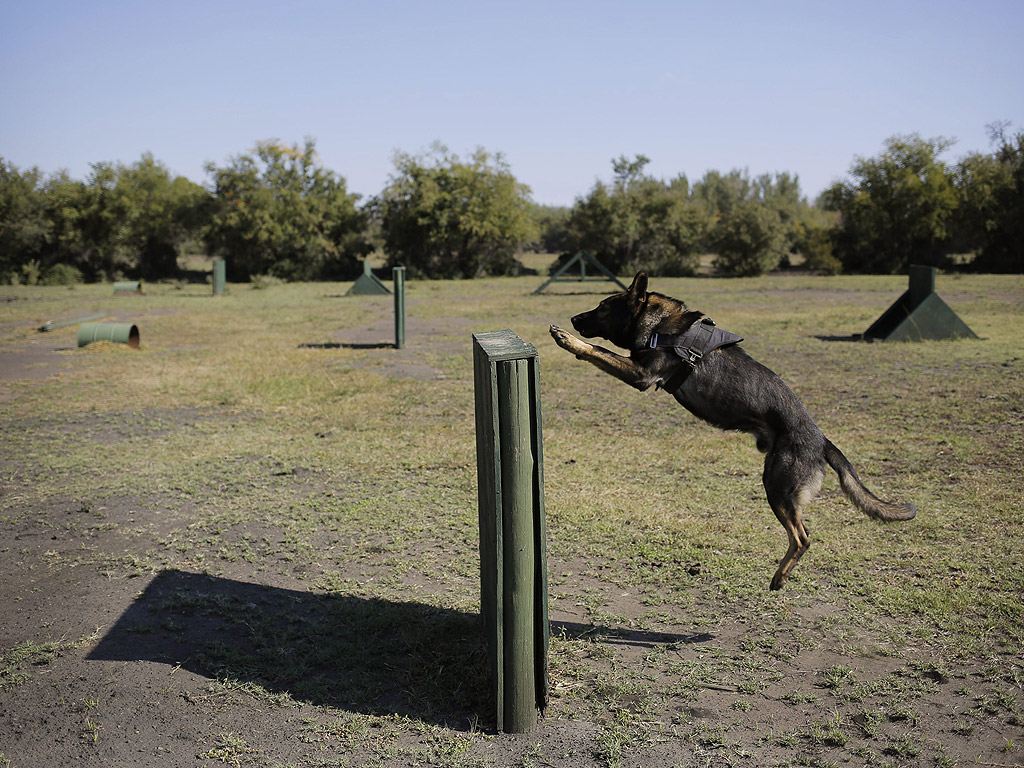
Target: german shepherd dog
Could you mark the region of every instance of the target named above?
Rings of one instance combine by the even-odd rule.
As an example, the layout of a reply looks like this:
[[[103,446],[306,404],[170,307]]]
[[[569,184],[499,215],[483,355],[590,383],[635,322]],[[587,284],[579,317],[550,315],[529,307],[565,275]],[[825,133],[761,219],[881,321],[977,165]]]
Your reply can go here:
[[[909,520],[915,516],[915,506],[881,501],[863,485],[849,461],[822,433],[798,398],[776,374],[755,360],[734,342],[740,338],[726,333],[726,344],[688,362],[673,346],[660,346],[655,334],[677,338],[701,322],[714,326],[701,312],[689,311],[683,302],[648,290],[648,275],[639,271],[627,291],[606,298],[593,310],[571,317],[572,326],[585,338],[601,337],[630,352],[628,358],[584,341],[552,324],[549,330],[557,345],[643,392],[653,385],[671,391],[678,403],[698,417],[721,429],[743,431],[753,435],[758,449],[766,455],[763,477],[768,502],[788,535],[789,547],[770,583],[771,590],[780,590],[810,543],[802,512],[820,491],[827,463],[837,472],[843,492],[855,506],[872,518],[884,521]]]

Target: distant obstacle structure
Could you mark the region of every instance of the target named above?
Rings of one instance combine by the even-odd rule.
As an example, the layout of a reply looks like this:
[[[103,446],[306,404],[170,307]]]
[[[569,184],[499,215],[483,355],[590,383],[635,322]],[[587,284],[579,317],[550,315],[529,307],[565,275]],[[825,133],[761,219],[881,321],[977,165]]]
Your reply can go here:
[[[345,295],[388,295],[392,292],[384,285],[382,281],[373,274],[369,260],[364,260],[363,265],[363,274],[361,274],[350,288]]]
[[[937,271],[934,267],[911,265],[909,275],[909,289],[865,331],[864,338],[868,340],[905,341],[937,340],[963,338],[977,339],[977,336],[935,292],[935,277]]]
[[[624,284],[595,258],[584,251],[580,251],[564,265],[542,285],[534,291],[535,295],[541,293],[554,282],[562,282],[569,281],[584,282],[588,280],[603,280],[615,282],[623,291],[629,290]],[[587,277],[587,267],[588,263],[600,276]],[[562,276],[578,264],[579,275]]]

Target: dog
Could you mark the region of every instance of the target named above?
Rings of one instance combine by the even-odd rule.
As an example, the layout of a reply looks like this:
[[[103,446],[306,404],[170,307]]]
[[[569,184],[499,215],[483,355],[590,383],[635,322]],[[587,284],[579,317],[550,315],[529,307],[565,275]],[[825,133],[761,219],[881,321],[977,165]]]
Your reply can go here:
[[[917,512],[913,504],[895,504],[881,500],[866,488],[843,453],[823,435],[802,403],[778,375],[748,355],[738,344],[740,337],[718,328],[703,313],[689,310],[684,302],[648,290],[648,275],[642,270],[636,274],[628,290],[605,298],[595,309],[571,317],[572,326],[585,338],[601,337],[630,352],[628,358],[582,340],[552,324],[549,331],[557,345],[643,392],[653,386],[669,391],[682,406],[701,419],[721,429],[742,431],[753,435],[758,449],[766,455],[762,480],[769,505],[787,533],[789,546],[771,581],[770,588],[777,591],[785,584],[797,562],[809,547],[809,537],[803,518],[805,508],[820,492],[827,463],[838,475],[842,491],[859,510],[880,521],[911,520]]]

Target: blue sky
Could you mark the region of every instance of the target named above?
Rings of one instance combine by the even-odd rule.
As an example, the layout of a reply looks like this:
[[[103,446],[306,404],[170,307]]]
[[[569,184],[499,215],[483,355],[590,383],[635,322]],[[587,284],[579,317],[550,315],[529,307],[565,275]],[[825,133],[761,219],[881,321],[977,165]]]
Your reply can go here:
[[[417,154],[437,139],[463,157],[478,147],[500,153],[539,203],[570,205],[599,179],[610,179],[612,158],[643,153],[652,159],[647,171],[660,178],[745,168],[753,175],[783,171],[799,174],[802,192],[812,199],[834,180],[845,178],[855,156],[876,156],[889,136],[914,132],[958,139],[946,159],[990,149],[985,125],[1001,119],[1024,131],[1024,0],[803,2],[531,2],[508,3],[366,0],[279,3],[225,0],[151,2],[0,0],[0,156],[16,165],[85,178],[94,161],[134,162],[147,150],[173,172],[204,183],[206,161],[222,165],[263,138],[298,143],[313,136],[324,165],[347,179],[350,191],[373,196],[388,182],[395,150]]]

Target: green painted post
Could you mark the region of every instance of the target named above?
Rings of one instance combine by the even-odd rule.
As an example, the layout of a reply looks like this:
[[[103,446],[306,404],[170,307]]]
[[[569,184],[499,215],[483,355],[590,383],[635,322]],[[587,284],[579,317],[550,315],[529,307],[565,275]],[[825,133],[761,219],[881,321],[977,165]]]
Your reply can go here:
[[[931,295],[935,293],[935,284],[936,268],[928,266],[911,265],[909,269],[909,309],[913,310],[919,306]]]
[[[405,347],[406,325],[405,298],[405,276],[406,268],[403,266],[393,267],[394,317],[395,321],[395,348],[400,349]]]
[[[547,653],[549,641],[539,373],[537,350],[508,330],[473,335],[481,570],[481,608],[491,670],[492,687],[498,731],[523,734],[536,725],[537,711],[547,705]]]
[[[220,296],[224,295],[226,286],[226,263],[224,259],[213,259],[213,296]]]

